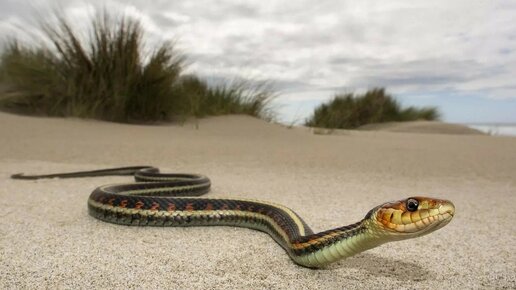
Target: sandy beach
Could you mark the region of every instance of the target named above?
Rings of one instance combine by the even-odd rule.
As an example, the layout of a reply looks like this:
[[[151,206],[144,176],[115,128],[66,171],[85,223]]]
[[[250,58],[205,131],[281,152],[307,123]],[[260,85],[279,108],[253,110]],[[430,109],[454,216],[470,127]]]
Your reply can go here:
[[[393,288],[426,289],[430,288],[483,289],[516,289],[516,210],[516,138],[441,132],[437,128],[443,124],[425,125],[425,131],[399,129],[356,131],[342,131],[337,134],[314,134],[309,128],[289,128],[244,116],[213,117],[180,125],[142,126],[73,119],[27,117],[0,113],[0,289],[49,288],[58,289],[123,288],[147,289],[158,288],[207,289],[229,288],[235,289],[386,289]],[[108,177],[61,180],[55,179],[32,181],[10,180],[10,174],[22,172],[32,174],[95,169],[130,165],[153,165],[161,168],[163,172],[184,172],[201,173],[210,177],[213,185],[209,197],[239,197],[266,200],[285,205],[296,211],[316,232],[358,221],[373,207],[384,202],[419,195],[450,199],[456,205],[456,214],[451,223],[439,231],[423,237],[384,245],[320,270],[307,269],[294,264],[282,249],[266,234],[248,229],[225,227],[195,228],[172,228],[128,227],[101,222],[87,215],[86,201],[92,190],[99,185],[133,181],[128,177]]]

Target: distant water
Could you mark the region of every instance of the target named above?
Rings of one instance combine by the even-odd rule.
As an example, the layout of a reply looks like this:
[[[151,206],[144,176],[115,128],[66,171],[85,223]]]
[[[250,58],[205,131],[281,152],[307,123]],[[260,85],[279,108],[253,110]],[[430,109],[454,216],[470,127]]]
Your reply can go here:
[[[476,129],[483,132],[491,135],[500,136],[516,136],[516,124],[464,124],[467,126],[471,128]]]

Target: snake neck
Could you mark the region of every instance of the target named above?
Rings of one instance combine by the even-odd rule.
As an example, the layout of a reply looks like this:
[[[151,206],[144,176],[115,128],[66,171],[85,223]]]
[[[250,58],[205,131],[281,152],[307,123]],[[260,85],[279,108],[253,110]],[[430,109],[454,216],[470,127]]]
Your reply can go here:
[[[381,233],[376,233],[371,226],[369,218],[361,221],[351,225],[337,228],[308,236],[301,237],[292,243],[292,250],[289,254],[296,263],[306,267],[315,268],[323,267],[329,264],[352,256],[385,243],[380,237]]]

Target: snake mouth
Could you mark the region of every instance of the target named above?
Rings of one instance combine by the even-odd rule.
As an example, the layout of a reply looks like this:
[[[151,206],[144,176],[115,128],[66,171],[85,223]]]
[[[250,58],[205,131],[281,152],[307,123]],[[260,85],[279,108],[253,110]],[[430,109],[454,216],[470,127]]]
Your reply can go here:
[[[437,230],[443,227],[449,223],[453,218],[455,213],[455,209],[454,205],[450,202],[446,202],[442,204],[436,209],[440,212],[436,215],[421,219],[420,221],[415,223],[416,227],[411,231],[407,233],[412,233],[418,236],[422,236]],[[420,222],[421,222],[425,225],[421,228]]]
[[[454,216],[455,212],[455,208],[454,204],[448,201],[448,202],[441,204],[441,205],[438,209],[440,214],[443,215],[449,215],[451,219]]]

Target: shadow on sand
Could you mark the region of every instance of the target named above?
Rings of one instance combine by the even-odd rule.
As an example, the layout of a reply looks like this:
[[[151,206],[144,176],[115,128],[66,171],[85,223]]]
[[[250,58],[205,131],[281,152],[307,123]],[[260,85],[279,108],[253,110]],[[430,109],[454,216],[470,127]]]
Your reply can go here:
[[[328,269],[343,268],[353,268],[360,271],[364,271],[373,276],[379,276],[391,278],[401,281],[424,281],[432,278],[433,274],[432,272],[425,268],[420,264],[406,261],[383,257],[368,253],[362,253],[362,254],[355,256],[338,263]]]

